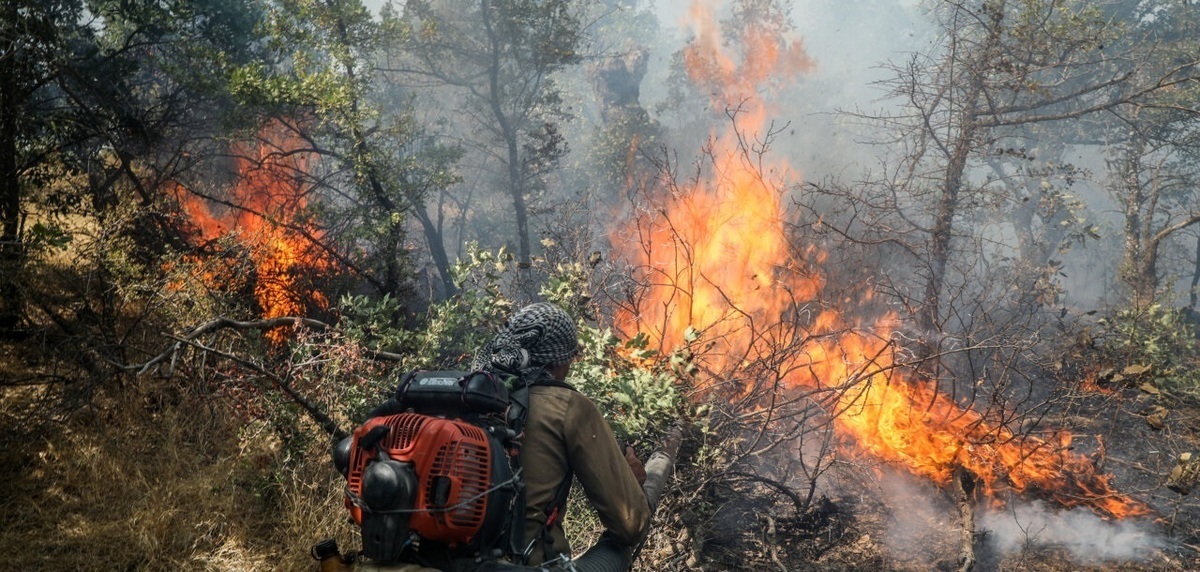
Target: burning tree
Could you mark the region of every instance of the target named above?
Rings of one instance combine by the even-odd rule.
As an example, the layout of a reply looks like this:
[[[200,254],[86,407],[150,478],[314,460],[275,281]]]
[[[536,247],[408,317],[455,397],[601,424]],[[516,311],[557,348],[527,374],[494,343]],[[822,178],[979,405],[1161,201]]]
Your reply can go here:
[[[655,208],[638,210],[610,239],[634,265],[639,287],[615,319],[621,331],[646,335],[661,352],[684,347],[695,353],[698,393],[713,406],[708,422],[722,424],[731,438],[722,474],[710,475],[708,483],[751,477],[780,491],[789,489],[788,476],[754,469],[756,458],[784,457],[808,479],[808,494],[792,497],[799,512],[808,512],[817,482],[837,459],[858,458],[899,466],[942,487],[957,489],[963,509],[963,568],[973,565],[973,502],[1001,503],[1015,494],[1047,499],[1063,507],[1084,506],[1109,519],[1150,514],[1147,504],[1118,492],[1092,459],[1071,451],[1072,434],[1062,431],[1038,437],[1020,426],[1027,418],[1007,400],[1014,377],[1024,375],[1029,340],[995,337],[984,341],[968,338],[958,346],[943,342],[914,351],[900,315],[888,309],[889,298],[875,296],[869,280],[849,289],[828,280],[828,252],[798,232],[815,224],[786,225],[785,192],[799,184],[798,175],[784,163],[771,161],[769,151],[782,128],[770,125],[763,81],[802,74],[810,63],[801,44],[770,34],[771,29],[751,23],[728,33],[735,40],[723,44],[710,12],[695,6],[695,39],[682,55],[690,77],[713,92],[713,106],[727,113],[729,129],[710,138],[693,178],[681,182],[670,164],[664,171],[665,189],[642,200]],[[967,182],[967,163],[985,131],[1012,120],[984,114],[993,80],[976,61],[974,76],[949,80],[954,89],[967,89],[972,107],[957,103],[939,112],[955,143],[941,141],[942,129],[926,133],[929,145],[947,153],[933,204],[917,200],[890,208],[933,207],[926,228],[932,237],[926,298],[918,305],[918,323],[938,331],[944,306],[939,303]],[[948,10],[955,22],[980,26],[987,33],[953,46],[974,57],[993,57],[1006,33],[1004,3],[991,3],[969,18],[963,5]],[[965,372],[928,365],[949,362],[957,355],[981,354],[999,373],[980,368],[964,380]],[[1031,102],[1011,100],[1005,113],[1015,114]],[[1073,117],[1097,107],[1086,105],[1062,112]],[[909,86],[925,90],[915,79]],[[939,370],[946,378],[929,377]]]
[[[201,275],[200,279],[208,282],[212,289],[237,291],[241,277],[248,282],[257,303],[257,315],[265,319],[308,315],[328,309],[329,303],[318,284],[335,274],[334,258],[321,247],[324,231],[309,222],[308,202],[313,190],[312,175],[315,168],[315,155],[306,143],[279,125],[269,125],[263,130],[260,142],[235,145],[234,164],[236,171],[234,181],[227,193],[228,198],[180,188],[177,196],[190,223],[195,226],[203,253],[229,261]],[[232,238],[232,252],[221,251],[221,239]],[[238,259],[248,258],[251,267],[239,273]],[[267,334],[277,343],[285,338],[279,330]]]
[[[377,16],[358,1],[313,2],[309,0],[289,0],[271,5],[264,21],[272,39],[267,59],[236,67],[232,87],[242,105],[242,120],[253,126],[272,120],[284,126],[307,145],[306,152],[323,159],[312,183],[315,197],[313,213],[326,232],[316,244],[338,259],[338,263],[371,291],[411,304],[424,289],[416,277],[431,260],[436,281],[430,286],[443,297],[454,293],[445,227],[448,212],[446,190],[461,181],[456,165],[462,153],[460,148],[430,133],[417,115],[418,99],[386,69],[389,61],[402,51],[405,40],[395,13],[389,10]],[[412,244],[413,234],[426,238],[423,252]]]

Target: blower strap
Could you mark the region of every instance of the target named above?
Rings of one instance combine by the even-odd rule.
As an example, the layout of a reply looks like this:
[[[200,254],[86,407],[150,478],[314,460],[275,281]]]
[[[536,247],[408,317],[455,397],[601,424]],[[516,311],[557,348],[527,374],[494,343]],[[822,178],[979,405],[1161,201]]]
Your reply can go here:
[[[536,538],[531,540],[526,546],[520,547],[524,542],[524,521],[525,489],[523,485],[518,495],[516,515],[512,523],[513,528],[510,536],[515,542],[511,553],[519,559],[521,564],[527,564],[535,543],[540,540],[544,545],[544,560],[553,556],[549,554],[554,542],[548,530],[561,519],[565,510],[573,477],[572,471],[568,469],[551,502],[544,509],[545,520]],[[531,382],[524,382],[518,378],[518,386],[510,394],[511,404],[508,417],[509,427],[519,435],[523,435],[528,416],[530,388],[534,386],[562,387],[574,391],[578,391],[568,383],[543,376],[542,378]],[[519,467],[523,467],[520,449],[512,456]]]

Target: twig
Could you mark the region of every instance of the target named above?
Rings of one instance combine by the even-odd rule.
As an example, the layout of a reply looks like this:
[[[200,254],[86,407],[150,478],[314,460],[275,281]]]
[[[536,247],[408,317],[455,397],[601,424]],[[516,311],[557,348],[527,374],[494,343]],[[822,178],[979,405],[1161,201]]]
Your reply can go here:
[[[136,371],[138,375],[143,375],[159,364],[170,359],[171,363],[168,375],[173,373],[176,360],[176,355],[183,345],[201,336],[221,329],[254,330],[268,330],[284,326],[293,326],[301,324],[320,329],[329,329],[330,325],[314,319],[298,317],[280,317],[268,319],[251,321],[240,321],[224,317],[218,317],[203,324],[180,336],[165,333],[166,337],[177,340],[168,349],[147,361],[140,364],[113,364],[125,371]]]
[[[317,423],[336,440],[340,440],[349,435],[340,426],[314,404],[295,391],[287,381],[257,363],[223,351],[213,348],[192,340],[171,336],[180,344],[186,344],[206,352],[228,359],[269,379],[290,398],[304,409],[309,415]]]
[[[166,337],[177,340],[169,348],[144,363],[136,364],[112,364],[125,371],[136,371],[139,376],[151,371],[155,367],[169,360],[168,375],[173,374],[179,350],[187,343],[207,334],[224,329],[247,330],[269,330],[280,327],[303,325],[317,329],[328,330],[334,328],[330,324],[314,319],[302,317],[280,317],[249,321],[240,321],[225,317],[217,317],[203,324],[182,335],[165,334]],[[404,358],[399,354],[375,350],[368,350],[367,355],[373,360],[397,362]]]
[[[772,562],[776,565],[781,572],[788,572],[787,568],[779,558],[776,540],[776,524],[774,519],[769,514],[764,516],[767,522],[767,526],[765,542],[766,546]]]

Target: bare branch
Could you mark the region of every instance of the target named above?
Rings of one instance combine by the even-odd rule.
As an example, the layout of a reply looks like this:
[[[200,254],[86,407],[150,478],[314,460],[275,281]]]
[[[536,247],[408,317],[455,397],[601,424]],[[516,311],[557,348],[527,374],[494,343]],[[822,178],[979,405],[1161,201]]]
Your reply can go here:
[[[336,440],[341,440],[349,434],[343,429],[317,406],[302,396],[292,388],[289,382],[257,363],[197,342],[192,339],[170,336],[178,344],[185,344],[201,350],[230,360],[267,378],[292,400],[303,408],[308,415]]]

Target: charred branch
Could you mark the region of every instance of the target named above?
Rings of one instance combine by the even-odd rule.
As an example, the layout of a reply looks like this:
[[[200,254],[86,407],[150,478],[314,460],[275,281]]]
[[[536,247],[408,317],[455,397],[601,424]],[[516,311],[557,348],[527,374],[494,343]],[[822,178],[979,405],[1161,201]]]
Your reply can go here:
[[[808,504],[806,500],[786,485],[776,480],[763,476],[755,474],[735,471],[731,471],[728,476],[735,479],[756,482],[767,486],[788,497],[792,502],[797,515],[801,515],[805,513]]]
[[[976,563],[975,548],[975,531],[973,498],[976,485],[975,477],[965,467],[959,466],[954,470],[953,481],[953,491],[958,510],[961,529],[960,534],[960,554],[958,563],[960,572],[970,572]]]

